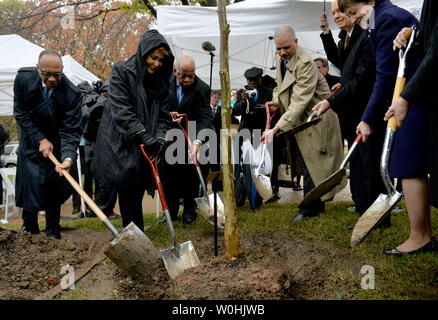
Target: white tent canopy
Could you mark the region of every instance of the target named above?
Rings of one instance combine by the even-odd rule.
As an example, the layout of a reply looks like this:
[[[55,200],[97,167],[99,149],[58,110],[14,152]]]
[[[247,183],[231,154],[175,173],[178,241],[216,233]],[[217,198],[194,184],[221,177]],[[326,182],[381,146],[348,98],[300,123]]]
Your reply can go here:
[[[274,65],[275,45],[272,37],[275,30],[282,25],[290,25],[295,29],[300,46],[306,49],[313,57],[325,55],[320,37],[319,20],[323,12],[324,0],[248,0],[227,6],[227,21],[230,25],[229,46],[229,56],[231,88],[238,88],[247,83],[243,75],[245,70],[253,66],[263,68],[265,74],[275,75]],[[219,68],[220,42],[220,35],[217,8],[213,7],[185,6],[157,6],[157,23],[158,29],[167,39],[176,58],[185,55],[192,56],[196,62],[196,74],[208,84],[210,80],[210,55],[202,49],[202,43],[209,40],[216,48],[213,66],[212,89],[220,88]],[[411,11],[418,14],[421,8],[422,0],[393,0],[394,3]],[[331,1],[327,0],[325,6],[331,30],[338,30],[332,20],[331,9]]]
[[[23,38],[14,34],[10,35],[0,35],[0,116],[13,115],[13,85],[18,69],[24,67],[35,66],[39,55],[44,49]],[[69,54],[62,57],[64,67],[63,71],[69,80],[76,85],[83,81],[92,82],[99,79],[73,59]]]

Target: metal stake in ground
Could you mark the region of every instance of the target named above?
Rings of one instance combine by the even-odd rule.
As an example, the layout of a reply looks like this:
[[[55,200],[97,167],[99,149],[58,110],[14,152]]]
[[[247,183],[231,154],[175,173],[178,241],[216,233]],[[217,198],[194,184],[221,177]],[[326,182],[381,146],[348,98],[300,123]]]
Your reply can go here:
[[[114,235],[115,239],[111,242],[109,247],[105,250],[105,254],[123,271],[132,277],[138,279],[143,279],[149,276],[153,271],[158,269],[162,265],[158,251],[153,245],[150,239],[132,222],[120,233],[116,230],[107,217],[85,192],[67,171],[62,170],[63,174],[68,181],[98,217]],[[49,152],[49,159],[57,166],[59,163],[55,156]]]

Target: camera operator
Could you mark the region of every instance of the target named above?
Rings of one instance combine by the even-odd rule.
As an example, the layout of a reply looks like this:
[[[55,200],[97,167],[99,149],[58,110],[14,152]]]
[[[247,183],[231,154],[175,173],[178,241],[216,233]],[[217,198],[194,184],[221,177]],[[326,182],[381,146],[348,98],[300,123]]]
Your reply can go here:
[[[232,112],[232,116],[241,116],[239,131],[245,128],[249,129],[252,133],[254,129],[260,129],[263,133],[266,123],[266,116],[265,103],[271,100],[273,89],[263,86],[262,79],[263,70],[261,68],[253,67],[245,71],[244,75],[247,81],[247,85],[242,89],[237,92],[237,99]]]
[[[263,134],[266,124],[266,114],[265,103],[272,100],[273,88],[264,85],[262,79],[263,70],[261,68],[253,67],[245,71],[244,75],[247,81],[247,85],[242,89],[237,92],[237,98],[232,111],[232,116],[241,116],[239,131],[243,129],[249,129],[252,135],[254,129],[259,129]],[[278,194],[278,178],[277,180],[279,162],[281,158],[281,153],[282,143],[276,139],[274,142],[273,169],[271,176],[271,182],[274,195],[273,200],[279,199]],[[271,126],[274,126],[280,117],[280,112],[271,120]]]

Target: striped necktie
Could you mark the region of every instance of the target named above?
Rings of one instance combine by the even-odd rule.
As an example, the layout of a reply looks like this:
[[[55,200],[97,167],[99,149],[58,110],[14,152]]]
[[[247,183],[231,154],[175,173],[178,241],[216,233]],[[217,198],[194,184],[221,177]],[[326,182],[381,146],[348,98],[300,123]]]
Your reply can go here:
[[[350,40],[350,37],[347,33],[344,44],[344,49],[347,47]]]

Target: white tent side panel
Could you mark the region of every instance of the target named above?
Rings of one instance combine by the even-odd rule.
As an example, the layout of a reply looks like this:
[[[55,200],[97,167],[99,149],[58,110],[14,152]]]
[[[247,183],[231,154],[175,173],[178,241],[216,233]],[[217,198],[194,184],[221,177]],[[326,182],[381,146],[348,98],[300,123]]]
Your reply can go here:
[[[23,67],[31,67],[36,66],[39,55],[44,49],[23,38],[18,35],[13,34],[11,35],[0,35],[0,116],[8,116],[13,114],[13,85],[18,70]],[[65,75],[76,85],[84,80],[90,83],[99,79],[82,66],[69,55],[62,57]]]

